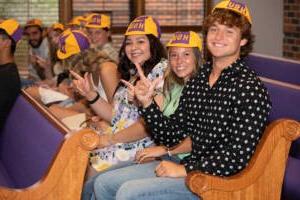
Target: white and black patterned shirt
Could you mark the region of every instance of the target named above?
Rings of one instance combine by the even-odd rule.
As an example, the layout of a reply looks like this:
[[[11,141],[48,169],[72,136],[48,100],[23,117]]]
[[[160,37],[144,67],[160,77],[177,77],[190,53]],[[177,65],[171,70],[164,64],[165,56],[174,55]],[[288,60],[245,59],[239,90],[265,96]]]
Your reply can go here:
[[[211,64],[209,63],[203,66],[196,77],[189,81],[183,91],[178,108],[175,113],[168,118],[161,113],[157,105],[153,103],[147,108],[139,110],[145,121],[150,129],[157,144],[162,144],[170,147],[177,144],[189,134],[192,140],[192,150],[191,155],[182,161],[187,171],[199,170],[205,173],[221,176],[227,176],[235,174],[244,168],[248,163],[264,130],[271,107],[271,103],[266,89],[253,71],[247,67],[242,59],[238,59],[237,61],[223,70],[218,80],[211,88],[209,85],[209,75],[211,71]]]

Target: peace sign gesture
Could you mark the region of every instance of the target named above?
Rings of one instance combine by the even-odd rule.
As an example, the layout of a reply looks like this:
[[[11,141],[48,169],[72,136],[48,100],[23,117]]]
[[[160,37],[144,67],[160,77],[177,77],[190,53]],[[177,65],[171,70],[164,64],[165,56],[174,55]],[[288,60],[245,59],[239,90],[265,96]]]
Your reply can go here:
[[[144,73],[140,65],[140,64],[135,63],[135,64],[140,80],[139,80],[134,88],[134,92],[136,97],[142,105],[144,107],[146,107],[150,105],[153,99],[154,95],[154,91],[156,87],[161,80],[161,77],[157,78],[156,79],[152,81],[148,79],[147,78],[144,74]]]
[[[80,94],[88,99],[88,100],[92,98],[89,97],[94,97],[94,90],[95,86],[93,80],[92,75],[86,72],[84,75],[84,77],[82,77],[74,71],[70,70],[70,73],[76,78],[73,80],[73,84],[77,90]]]

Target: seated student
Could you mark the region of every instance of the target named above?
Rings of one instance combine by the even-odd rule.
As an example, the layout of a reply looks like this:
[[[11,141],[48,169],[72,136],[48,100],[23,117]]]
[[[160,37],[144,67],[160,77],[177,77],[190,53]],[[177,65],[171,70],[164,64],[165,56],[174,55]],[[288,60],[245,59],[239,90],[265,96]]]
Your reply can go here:
[[[110,18],[105,15],[92,13],[87,18],[87,22],[85,26],[88,34],[87,34],[91,42],[91,45],[89,49],[83,53],[82,65],[81,70],[86,71],[92,72],[93,79],[96,84],[97,90],[100,96],[104,99],[111,103],[113,99],[113,95],[116,88],[120,80],[118,70],[117,72],[118,55],[117,51],[113,47],[111,42],[110,27]],[[89,68],[89,70],[84,70],[85,68]]]
[[[57,76],[61,73],[63,72],[63,68],[61,60],[57,57],[57,53],[56,53],[59,47],[58,48],[59,43],[59,39],[60,35],[64,32],[64,28],[63,24],[59,23],[55,23],[51,25],[51,26],[48,30],[47,36],[48,38],[50,48],[51,68],[53,72],[54,80],[55,81],[57,80]]]
[[[87,22],[85,26],[88,35],[91,41],[91,48],[95,50],[100,50],[105,52],[109,57],[109,58],[117,63],[118,61],[118,54],[117,50],[113,47],[112,43],[111,30],[110,32],[111,26],[111,20],[109,16],[103,14],[91,13],[85,18],[87,18]]]
[[[16,20],[12,19],[3,20],[0,24],[0,47],[1,51],[0,56],[0,112],[0,128],[1,130],[8,114],[16,99],[20,92],[20,79],[17,67],[14,60],[14,54],[16,47],[16,45],[22,36],[22,30],[19,24]]]
[[[185,84],[193,77],[194,77],[201,67],[202,63],[202,40],[193,30],[188,32],[176,32],[167,45],[168,51],[168,59],[170,67],[166,74],[164,85],[164,97],[163,102],[156,102],[165,116],[169,116],[174,113],[178,106],[181,94]],[[155,146],[146,148],[137,152],[136,157],[137,162],[140,163],[144,162],[145,160],[152,159],[156,157],[160,157],[167,154],[168,156],[174,155],[176,159],[181,159],[188,155],[191,149],[191,141],[188,136],[178,147],[171,150],[166,147],[162,145]]]
[[[34,82],[46,79],[51,79],[53,74],[52,75],[52,70],[49,65],[42,65],[39,63],[50,63],[49,44],[47,38],[44,37],[42,21],[38,19],[31,19],[29,20],[28,20],[24,28],[24,33],[27,38],[29,46],[29,64],[28,68],[29,72],[29,77],[28,79],[33,81]],[[48,68],[42,68],[46,66]]]
[[[104,130],[104,134],[99,134],[100,142],[97,150],[92,152],[95,168],[102,171],[119,163],[127,162],[132,163],[137,150],[153,145],[153,143],[139,118],[137,106],[128,100],[127,95],[128,90],[121,82],[114,93],[113,104],[110,104],[103,100],[93,88],[89,82],[89,76],[87,73],[83,78],[72,72],[76,79],[73,82],[79,92],[90,102],[90,106],[98,116],[111,123],[109,129]],[[160,28],[158,22],[154,20],[151,16],[140,16],[131,22],[126,31],[124,40],[120,50],[119,59],[118,70],[121,74],[121,78],[133,84],[140,78],[133,63],[139,63],[148,78],[152,80],[158,77],[162,77],[167,67],[166,55],[165,50],[159,39],[160,37]],[[93,183],[93,177],[85,184],[83,192],[83,199],[90,199]],[[157,91],[157,95],[162,90],[162,86],[158,86]]]
[[[78,96],[70,84],[71,82],[68,73],[64,73],[65,75],[64,77],[58,76],[57,81],[57,85],[53,87],[45,86],[41,86],[37,87],[35,86],[27,88],[26,91],[36,99],[47,105],[54,115],[61,119],[67,116],[73,115],[77,114],[81,112],[88,112],[85,106],[80,103],[76,102]],[[80,58],[80,53],[89,47],[89,42],[87,36],[81,31],[76,31],[66,30],[60,35],[59,42],[59,47],[57,51],[57,55],[58,59],[62,60],[63,71],[64,69],[66,71],[73,68]]]
[[[152,162],[123,168],[104,173],[97,177],[94,186],[94,190],[97,199],[131,199],[199,199],[185,186],[185,178],[188,172],[195,170],[218,176],[232,176],[246,167],[260,139],[266,124],[271,105],[267,91],[257,76],[245,63],[242,58],[250,52],[253,42],[251,32],[251,20],[248,8],[243,4],[228,0],[218,3],[212,13],[205,19],[203,28],[207,47],[212,57],[212,61],[202,66],[196,76],[188,81],[182,93],[178,107],[174,114],[169,117],[164,116],[156,104],[152,100],[155,83],[144,78],[139,81],[135,88],[135,95],[143,106],[139,112],[143,117],[156,142],[169,148],[176,145],[189,136],[192,143],[191,155],[183,159],[180,163],[173,161]]]

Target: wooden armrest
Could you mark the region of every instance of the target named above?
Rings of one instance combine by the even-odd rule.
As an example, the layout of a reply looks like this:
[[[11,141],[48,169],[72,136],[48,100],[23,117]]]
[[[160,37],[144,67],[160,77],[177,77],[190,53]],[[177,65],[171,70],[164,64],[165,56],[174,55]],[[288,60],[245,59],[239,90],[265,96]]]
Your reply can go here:
[[[273,200],[280,199],[282,183],[287,159],[291,142],[300,136],[300,123],[296,121],[287,119],[281,119],[271,123],[266,129],[260,142],[248,166],[238,174],[228,177],[220,177],[208,175],[197,171],[189,173],[186,180],[187,184],[192,191],[205,200],[215,200],[220,199],[224,200],[245,199],[260,199]]]
[[[80,200],[84,176],[88,160],[89,151],[95,148],[99,142],[99,138],[96,133],[89,129],[85,129],[80,131],[67,134],[61,147],[54,159],[46,175],[38,182],[28,188],[20,189],[13,189],[0,187],[0,200],[65,200],[69,199],[76,200]]]

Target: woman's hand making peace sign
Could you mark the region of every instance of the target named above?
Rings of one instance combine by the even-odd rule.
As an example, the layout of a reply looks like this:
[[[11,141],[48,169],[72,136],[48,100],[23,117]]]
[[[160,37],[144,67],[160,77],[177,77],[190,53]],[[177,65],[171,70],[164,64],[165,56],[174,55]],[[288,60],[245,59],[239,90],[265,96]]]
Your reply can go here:
[[[144,74],[144,73],[140,65],[141,64],[135,63],[136,68],[140,79],[134,87],[131,83],[130,83],[124,80],[121,81],[127,86],[127,87],[129,91],[129,96],[133,96],[134,95],[142,105],[144,107],[146,107],[150,105],[153,99],[154,95],[154,91],[156,87],[161,80],[161,78],[156,78],[156,79],[152,81],[148,79],[147,78]]]
[[[95,87],[92,77],[92,75],[86,72],[84,75],[84,77],[82,77],[74,71],[70,70],[70,72],[75,78],[73,81],[73,85],[74,85],[76,90],[83,96],[88,100],[94,99],[97,94],[96,93],[94,89]]]

